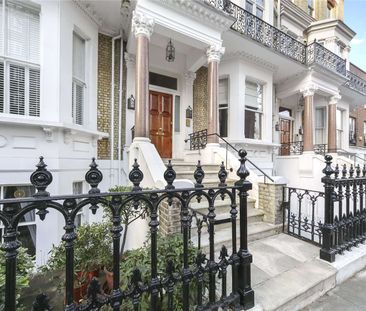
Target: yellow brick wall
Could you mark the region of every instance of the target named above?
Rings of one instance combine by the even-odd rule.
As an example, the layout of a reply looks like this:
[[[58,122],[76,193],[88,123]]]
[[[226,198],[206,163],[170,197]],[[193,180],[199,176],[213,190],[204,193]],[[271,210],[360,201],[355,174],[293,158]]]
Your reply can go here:
[[[328,10],[327,5],[328,1],[326,0],[314,0],[314,18],[318,20],[322,20],[327,18],[327,12]],[[333,10],[332,15],[335,19],[338,19],[343,21],[344,17],[344,0],[336,0],[337,4],[336,5],[332,10]],[[308,0],[293,0],[294,3],[299,7],[306,12],[308,12]]]
[[[99,34],[98,47],[98,90],[97,107],[98,111],[97,126],[99,131],[105,132],[111,134],[111,129],[112,123],[114,130],[114,144],[113,148],[114,158],[117,159],[118,155],[118,137],[119,109],[118,105],[119,101],[120,75],[119,69],[120,67],[121,45],[121,40],[115,40],[115,55],[114,64],[115,68],[114,77],[114,99],[113,104],[111,99],[112,65],[112,38],[103,34]],[[122,130],[121,136],[122,148],[125,141],[126,99],[125,89],[126,83],[126,67],[124,63],[123,74],[122,113],[121,118],[122,122],[121,126]],[[110,138],[98,140],[98,159],[110,159]],[[114,111],[114,119],[111,123],[111,110],[112,104]]]
[[[196,78],[193,84],[193,132],[197,131],[202,130],[207,128],[207,114],[208,94],[207,87],[208,71],[207,67],[202,67],[196,71]]]

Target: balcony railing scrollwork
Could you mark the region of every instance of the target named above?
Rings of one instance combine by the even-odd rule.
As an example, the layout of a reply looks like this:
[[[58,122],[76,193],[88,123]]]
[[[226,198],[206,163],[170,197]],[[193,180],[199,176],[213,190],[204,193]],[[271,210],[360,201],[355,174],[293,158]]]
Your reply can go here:
[[[282,143],[280,148],[279,150],[279,154],[280,156],[295,155],[301,155],[303,152],[303,141],[295,141],[297,142]]]
[[[351,89],[356,91],[366,96],[366,81],[360,77],[353,73],[349,71],[346,72],[348,80],[345,84],[345,85]]]
[[[343,76],[346,76],[346,61],[342,58],[330,51],[326,48],[317,42],[314,42],[307,46],[307,65],[309,66],[315,64],[317,64],[327,69],[337,73]]]

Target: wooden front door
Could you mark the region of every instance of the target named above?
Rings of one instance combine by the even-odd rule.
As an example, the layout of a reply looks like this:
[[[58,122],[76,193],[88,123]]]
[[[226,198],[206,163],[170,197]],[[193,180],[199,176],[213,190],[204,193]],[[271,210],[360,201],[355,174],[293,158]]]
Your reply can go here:
[[[153,91],[150,91],[150,137],[151,141],[155,146],[157,150],[162,158],[172,158],[172,95],[157,92]]]
[[[290,155],[290,148],[289,144],[291,141],[291,120],[284,119],[280,119],[280,123],[281,139],[281,155]]]

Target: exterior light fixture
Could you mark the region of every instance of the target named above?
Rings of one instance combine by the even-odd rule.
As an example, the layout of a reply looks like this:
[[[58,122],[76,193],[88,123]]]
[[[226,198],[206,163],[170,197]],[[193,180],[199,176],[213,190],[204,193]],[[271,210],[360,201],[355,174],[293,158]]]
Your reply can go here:
[[[299,135],[303,135],[303,129],[300,125],[300,127],[298,131]]]
[[[275,127],[275,131],[280,131],[280,127],[279,122],[276,122]]]
[[[127,108],[131,110],[135,110],[135,99],[133,95],[131,94],[132,95],[128,98],[127,103]]]
[[[186,119],[192,119],[193,115],[192,109],[189,105],[186,110]]]
[[[169,62],[174,62],[175,58],[175,48],[172,43],[171,39],[170,39],[166,48],[166,60]]]

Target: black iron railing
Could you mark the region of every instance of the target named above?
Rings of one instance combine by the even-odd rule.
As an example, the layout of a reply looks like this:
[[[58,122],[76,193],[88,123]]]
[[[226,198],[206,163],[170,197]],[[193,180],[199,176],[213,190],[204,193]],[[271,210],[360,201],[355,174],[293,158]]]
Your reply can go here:
[[[296,142],[282,143],[279,150],[279,154],[280,156],[295,155],[301,155],[303,152],[303,141],[294,141]]]
[[[208,137],[213,136],[218,137],[218,139],[223,141],[225,144],[226,153],[225,160],[225,166],[228,167],[228,148],[230,147],[236,154],[240,151],[236,148],[224,138],[217,133],[212,133],[208,134],[207,129],[189,134],[189,138],[184,140],[186,142],[190,141],[190,150],[198,150],[203,149],[207,146]],[[253,168],[260,172],[263,175],[264,179],[265,184],[268,178],[271,182],[275,181],[267,174],[249,159],[247,159],[247,162],[251,164]],[[232,171],[232,168],[229,169]]]
[[[315,155],[316,154],[325,155],[327,151],[327,144],[315,144],[313,147]]]
[[[322,179],[325,189],[324,224],[322,227],[322,233],[323,237],[322,248],[320,252],[320,258],[332,262],[335,260],[336,254],[341,254],[345,251],[366,241],[366,165],[361,168],[358,164],[355,168],[352,164],[348,169],[346,165],[340,168],[337,164],[334,169],[332,166],[332,156],[325,155],[326,166],[323,171],[325,175]]]
[[[348,81],[344,84],[348,87],[366,96],[366,81],[360,77],[353,73],[349,71],[347,71],[347,75]]]
[[[283,231],[291,235],[321,246],[322,240],[321,228],[324,221],[324,193],[318,191],[288,187],[284,187],[283,192],[283,204],[282,204],[284,213],[283,222]]]
[[[163,190],[142,190],[140,184],[143,180],[143,174],[136,160],[128,177],[133,185],[131,192],[115,192],[101,193],[98,187],[103,177],[94,160],[85,176],[85,180],[91,187],[88,194],[74,195],[52,196],[46,191],[52,180],[52,174],[47,169],[42,157],[30,179],[37,191],[33,197],[0,200],[0,219],[5,231],[2,249],[5,253],[6,262],[5,285],[5,311],[16,311],[16,280],[17,250],[21,244],[18,239],[18,224],[23,215],[34,209],[39,218],[47,223],[49,210],[55,210],[65,221],[65,232],[62,238],[65,244],[65,256],[66,262],[63,270],[65,274],[65,305],[56,309],[79,311],[84,310],[98,310],[103,306],[109,305],[113,310],[123,310],[123,303],[130,302],[135,310],[141,310],[140,302],[142,297],[148,295],[150,303],[150,310],[176,310],[180,307],[184,310],[250,309],[254,304],[254,293],[251,287],[251,269],[252,255],[248,252],[247,225],[247,202],[248,192],[252,186],[246,179],[249,173],[246,167],[246,151],[239,150],[240,166],[237,172],[239,179],[233,186],[227,186],[225,182],[228,174],[224,166],[220,167],[218,186],[207,188],[204,184],[204,172],[199,162],[193,175],[196,182],[194,188],[176,189],[173,184],[176,174],[170,162],[164,175],[167,185]],[[90,282],[87,296],[84,302],[74,302],[74,251],[78,230],[74,224],[77,213],[84,207],[88,207],[94,215],[99,208],[106,208],[112,216],[111,226],[113,269],[113,288],[110,295],[103,293],[97,277]],[[121,233],[124,229],[121,223],[121,213],[126,206],[132,202],[137,209],[146,208],[150,230],[150,278],[142,279],[138,261],[129,281],[121,286],[120,269],[125,264],[120,252]],[[174,268],[164,254],[158,254],[157,235],[159,231],[159,210],[163,202],[167,204],[179,204],[183,241],[182,253],[183,261],[182,266]],[[198,202],[202,199],[206,200],[209,206],[205,217],[208,226],[209,240],[209,250],[207,256],[200,249],[193,263],[188,257],[188,248],[190,241],[192,214],[189,208],[193,199]],[[220,222],[216,220],[215,207],[215,200],[229,198],[231,203],[228,212],[232,230],[232,244],[222,247],[219,260],[215,256],[215,224]],[[50,302],[46,294],[40,294],[36,298],[37,311],[51,310]],[[183,290],[179,293],[183,306],[176,306],[172,296],[178,285]],[[166,265],[164,272],[158,270],[158,262]],[[192,282],[196,285],[192,294]],[[237,248],[237,237],[241,244]],[[231,284],[227,284],[227,279],[231,279]],[[220,289],[222,295],[216,295]],[[25,306],[29,311],[32,306]],[[207,283],[207,291],[203,285]],[[230,273],[230,278],[225,277]],[[237,233],[237,225],[240,233]]]
[[[319,65],[333,72],[335,72],[343,76],[346,76],[346,60],[340,57],[323,46],[317,42],[313,42],[307,46],[306,51],[307,49],[307,65],[309,66],[315,64]]]

